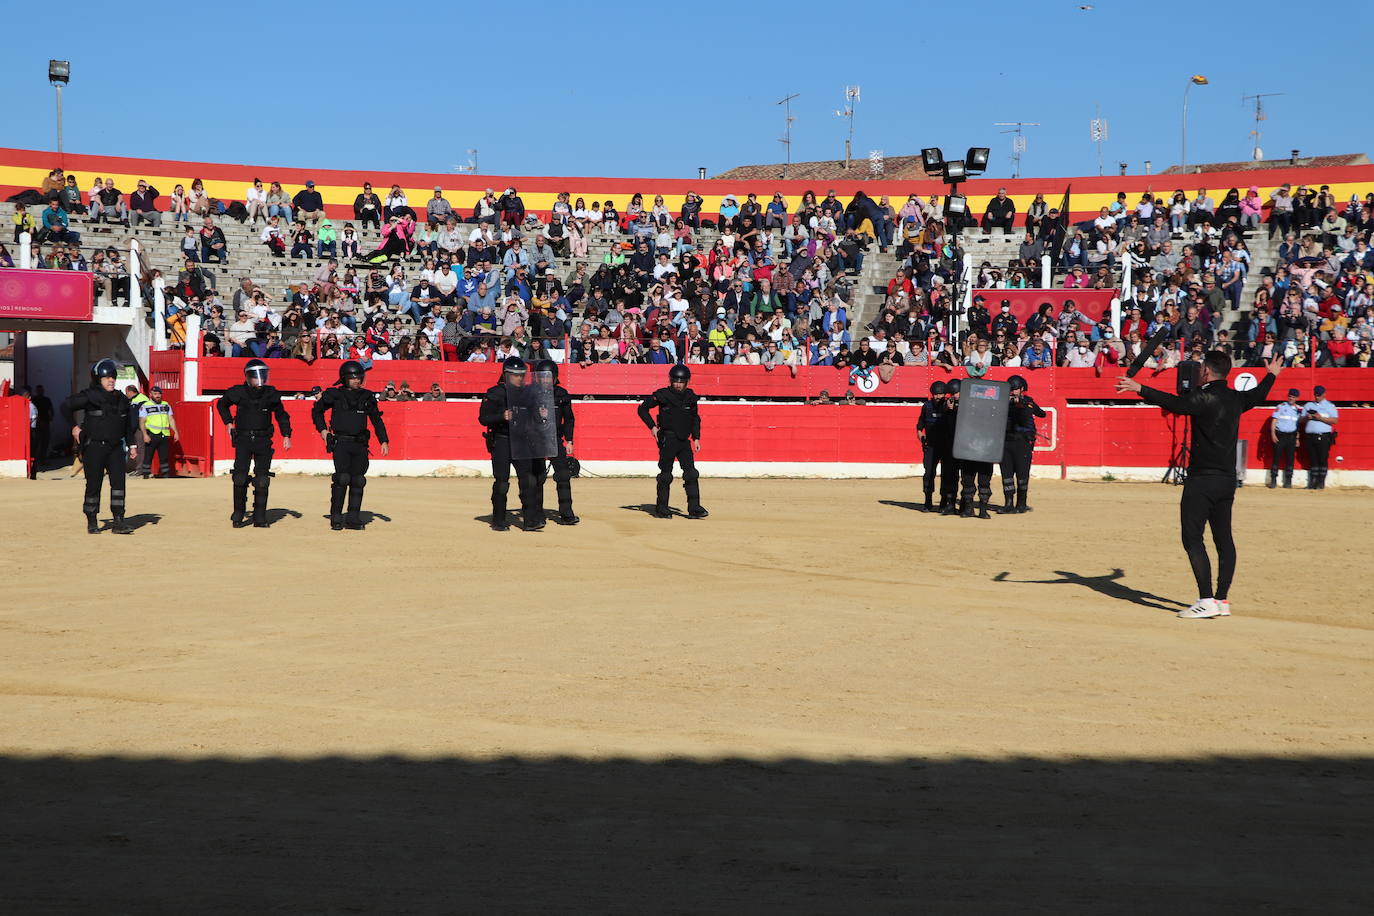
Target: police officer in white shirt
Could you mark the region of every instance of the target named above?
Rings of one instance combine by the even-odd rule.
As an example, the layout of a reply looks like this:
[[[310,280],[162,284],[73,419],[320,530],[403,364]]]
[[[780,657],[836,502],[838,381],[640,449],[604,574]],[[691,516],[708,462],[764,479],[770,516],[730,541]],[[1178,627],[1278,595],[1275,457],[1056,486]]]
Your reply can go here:
[[[1319,385],[1314,388],[1314,400],[1306,403],[1302,410],[1306,422],[1305,431],[1309,458],[1308,489],[1324,489],[1328,468],[1329,453],[1334,437],[1334,429],[1338,421],[1338,412],[1334,404],[1325,399],[1325,387]]]
[[[1293,388],[1288,390],[1286,401],[1276,406],[1272,414],[1271,436],[1273,444],[1273,457],[1267,483],[1267,488],[1275,488],[1280,470],[1282,470],[1284,488],[1291,488],[1299,425],[1304,412],[1298,407],[1299,389]]]

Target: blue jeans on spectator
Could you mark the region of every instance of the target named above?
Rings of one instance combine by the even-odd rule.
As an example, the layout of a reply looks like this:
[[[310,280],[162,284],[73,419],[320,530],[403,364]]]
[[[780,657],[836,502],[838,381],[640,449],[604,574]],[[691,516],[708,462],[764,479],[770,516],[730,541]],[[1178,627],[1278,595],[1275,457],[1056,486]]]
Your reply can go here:
[[[274,204],[268,206],[267,210],[269,218],[273,216],[279,216],[284,223],[289,223],[291,219],[291,210],[289,206]]]
[[[398,306],[408,298],[406,292],[398,289],[388,293],[388,303],[393,307]]]
[[[296,242],[293,245],[290,255],[291,258],[311,258],[313,255],[313,251],[309,243],[305,242]]]
[[[878,234],[878,240],[881,248],[886,248],[891,247],[893,238],[894,227],[891,219],[884,217],[874,229]]]
[[[352,332],[356,333],[357,331],[356,320],[353,313],[347,313],[341,312],[339,316],[340,318],[340,322]]]
[[[337,246],[337,242],[319,242],[317,248],[318,258],[321,259],[328,257],[332,258],[337,256],[336,250]]]
[[[201,242],[201,263],[210,263],[212,260],[221,263],[227,263],[227,248],[222,247],[217,249],[213,248],[209,243]]]
[[[1182,214],[1171,214],[1170,219],[1170,226],[1172,231],[1183,231],[1186,227],[1186,215]]]

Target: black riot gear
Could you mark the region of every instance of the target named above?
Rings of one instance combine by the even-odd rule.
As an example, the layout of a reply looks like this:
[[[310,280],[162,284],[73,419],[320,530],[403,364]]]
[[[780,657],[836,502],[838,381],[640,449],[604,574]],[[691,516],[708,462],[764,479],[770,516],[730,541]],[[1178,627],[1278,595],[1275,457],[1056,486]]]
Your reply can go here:
[[[351,378],[363,379],[365,376],[365,370],[361,363],[355,360],[347,360],[340,366],[339,375],[340,382],[345,382]]]
[[[100,531],[97,521],[102,485],[108,475],[110,486],[110,507],[113,518],[112,530],[123,535],[132,532],[125,522],[125,501],[126,457],[138,434],[138,411],[123,392],[116,390],[105,391],[100,379],[117,377],[118,366],[113,359],[102,359],[91,370],[92,386],[69,396],[61,405],[61,414],[69,427],[76,424],[75,413],[82,412],[78,445],[78,453],[83,465],[85,484],[83,508],[89,534]]]
[[[250,382],[256,381],[260,385],[264,386],[268,384],[269,369],[266,363],[259,359],[251,359],[245,364],[244,371],[245,381]]]
[[[99,378],[117,378],[119,370],[119,366],[113,359],[107,358],[103,358],[94,365],[91,370],[91,374],[92,384],[99,386]]]
[[[941,396],[946,395],[948,390],[945,382],[941,381],[934,381],[930,387],[930,396]]]
[[[691,371],[686,365],[676,364],[669,369],[669,382],[690,382],[691,375]]]
[[[536,363],[535,371],[539,373],[547,372],[552,374],[553,383],[557,384],[559,380],[558,365],[554,360],[548,359],[543,359]]]
[[[524,360],[519,357],[514,356],[507,358],[502,364],[502,373],[522,374],[528,372],[528,367]]]
[[[352,388],[346,386],[328,388],[312,408],[312,418],[317,431],[324,433],[326,428],[325,415],[329,415],[329,431],[326,435],[326,448],[332,451],[335,472],[331,480],[330,520],[332,530],[363,529],[360,513],[369,464],[369,420],[375,430],[379,442],[385,449],[389,440],[375,393],[363,387]],[[361,379],[362,364],[349,360],[340,369],[341,378],[356,377]],[[342,515],[347,496],[347,516]]]
[[[1010,376],[1007,380],[1011,391],[1026,390],[1028,386],[1027,380],[1019,374]]]
[[[689,517],[702,518],[709,515],[700,503],[699,473],[695,467],[694,452],[700,440],[701,418],[698,409],[698,396],[689,388],[678,390],[670,386],[656,390],[642,402],[638,410],[639,417],[651,431],[656,431],[659,450],[655,516],[670,518],[669,499],[675,462],[681,467],[683,484],[687,496]],[[691,376],[687,366],[676,365],[669,372],[670,381],[685,381]],[[657,416],[652,413],[656,408]]]
[[[245,525],[248,486],[251,481],[254,489],[252,524],[256,527],[267,527],[267,503],[272,473],[270,469],[274,452],[272,443],[274,418],[283,437],[289,439],[291,435],[291,422],[278,390],[266,384],[267,368],[260,360],[251,360],[245,368],[245,377],[252,380],[255,362],[261,369],[261,385],[241,384],[230,387],[216,403],[216,411],[230,430],[230,440],[236,454],[231,477],[233,485],[233,507],[230,520],[236,528]]]
[[[951,395],[960,393],[961,389],[961,379],[955,378],[946,383],[946,393]]]

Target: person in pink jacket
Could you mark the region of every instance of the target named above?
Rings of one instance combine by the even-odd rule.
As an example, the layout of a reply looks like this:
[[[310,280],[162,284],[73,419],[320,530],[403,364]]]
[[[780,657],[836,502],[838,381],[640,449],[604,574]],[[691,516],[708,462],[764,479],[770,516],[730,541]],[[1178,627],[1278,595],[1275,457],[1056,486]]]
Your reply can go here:
[[[1240,204],[1241,214],[1240,224],[1242,228],[1258,229],[1262,220],[1262,210],[1263,202],[1259,194],[1259,189],[1255,186],[1251,186],[1242,199]]]

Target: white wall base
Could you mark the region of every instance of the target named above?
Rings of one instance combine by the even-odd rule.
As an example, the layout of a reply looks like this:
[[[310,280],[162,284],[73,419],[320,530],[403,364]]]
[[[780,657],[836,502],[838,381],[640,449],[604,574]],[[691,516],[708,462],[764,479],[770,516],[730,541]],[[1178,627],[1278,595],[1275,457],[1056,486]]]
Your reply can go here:
[[[21,459],[5,459],[0,461],[0,477],[27,478],[27,462]]]

